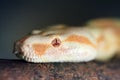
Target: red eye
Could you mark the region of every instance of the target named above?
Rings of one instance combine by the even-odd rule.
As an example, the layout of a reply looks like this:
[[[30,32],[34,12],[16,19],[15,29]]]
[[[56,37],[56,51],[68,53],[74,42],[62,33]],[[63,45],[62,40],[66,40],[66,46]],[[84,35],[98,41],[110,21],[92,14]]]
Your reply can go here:
[[[55,47],[59,47],[61,43],[61,40],[58,38],[56,38],[52,40],[51,44]]]

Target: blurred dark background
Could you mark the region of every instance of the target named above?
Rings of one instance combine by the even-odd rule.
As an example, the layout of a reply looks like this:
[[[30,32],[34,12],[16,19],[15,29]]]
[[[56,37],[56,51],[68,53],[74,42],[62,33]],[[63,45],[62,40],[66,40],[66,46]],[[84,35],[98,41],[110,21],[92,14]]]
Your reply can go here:
[[[119,1],[115,2],[115,0],[112,1],[110,0],[72,0],[0,0],[0,58],[8,58],[6,59],[17,58],[12,54],[13,46],[13,42],[22,37],[34,29],[38,29],[43,28],[50,25],[60,24],[77,25],[81,25],[87,21],[91,19],[102,17],[115,17],[119,18],[120,16],[120,3]]]

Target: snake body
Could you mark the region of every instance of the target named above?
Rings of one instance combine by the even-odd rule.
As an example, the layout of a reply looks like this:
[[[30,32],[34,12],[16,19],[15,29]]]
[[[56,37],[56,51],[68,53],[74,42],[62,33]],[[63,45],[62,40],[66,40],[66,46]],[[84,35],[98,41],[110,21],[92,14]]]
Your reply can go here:
[[[101,21],[97,21],[95,20],[91,22],[90,22],[85,26],[87,27],[67,27],[64,25],[59,25],[47,28],[48,29],[38,30],[33,30],[31,34],[26,36],[22,38],[16,42],[15,43],[14,49],[14,53],[20,58],[24,59],[25,61],[37,63],[52,62],[85,62],[93,60],[106,61],[110,60],[113,56],[118,55],[115,53],[120,51],[119,50],[120,37],[118,29],[120,27],[114,28],[116,26],[114,25],[107,27],[106,26],[107,26],[106,24],[98,26],[98,24],[103,24]],[[110,22],[111,21],[106,20],[107,25],[109,23],[108,22],[112,23],[116,23],[114,21]],[[103,28],[104,25],[106,25],[105,27]],[[94,27],[95,26],[97,27]]]

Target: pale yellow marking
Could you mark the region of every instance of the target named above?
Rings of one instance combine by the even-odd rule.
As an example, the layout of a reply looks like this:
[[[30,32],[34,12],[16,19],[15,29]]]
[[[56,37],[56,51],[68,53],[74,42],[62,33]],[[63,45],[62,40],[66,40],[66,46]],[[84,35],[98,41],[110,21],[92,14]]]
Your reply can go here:
[[[37,44],[33,44],[32,46],[36,54],[40,56],[44,55],[46,50],[50,47],[48,44],[43,44],[35,43]]]
[[[107,28],[111,27],[112,28],[119,27],[119,25],[118,25],[116,20],[112,19],[114,20],[110,19],[97,19],[99,20],[95,20],[91,22],[92,24],[93,25],[99,27],[106,28],[109,27]]]
[[[104,46],[103,46],[105,50],[109,50],[110,46],[106,41],[104,36],[102,35],[97,38],[97,43],[100,44],[101,42],[105,42]]]
[[[97,47],[87,38],[83,36],[76,35],[72,35],[68,37],[65,41],[70,42],[76,42],[86,44],[91,46],[95,48]]]
[[[104,36],[102,35],[97,38],[97,43],[99,43],[103,41],[104,40]]]

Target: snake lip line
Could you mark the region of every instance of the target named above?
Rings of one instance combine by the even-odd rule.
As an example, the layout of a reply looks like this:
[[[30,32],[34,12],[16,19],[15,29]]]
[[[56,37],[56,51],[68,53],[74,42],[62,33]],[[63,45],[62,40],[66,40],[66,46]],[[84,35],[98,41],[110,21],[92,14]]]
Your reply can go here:
[[[31,62],[31,60],[33,61],[38,58],[29,58],[28,56],[24,56],[20,54],[22,53],[18,54],[15,55],[18,56],[20,58],[27,60],[29,62]]]

